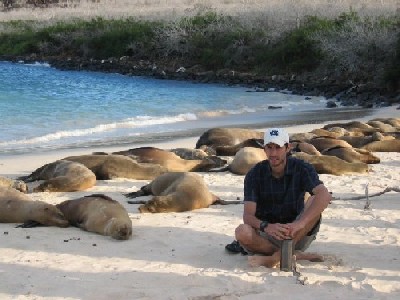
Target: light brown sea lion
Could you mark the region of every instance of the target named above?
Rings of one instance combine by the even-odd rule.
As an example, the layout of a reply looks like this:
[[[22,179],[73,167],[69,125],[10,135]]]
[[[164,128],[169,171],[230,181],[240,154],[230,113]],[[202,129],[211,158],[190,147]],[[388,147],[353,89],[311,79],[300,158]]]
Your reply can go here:
[[[167,172],[166,168],[157,164],[143,163],[139,163],[124,155],[90,155],[71,156],[64,159],[68,160],[78,162],[84,165],[88,168],[95,174],[97,179],[102,180],[106,180],[116,178],[143,179],[152,179],[163,173]]]
[[[350,163],[343,160],[337,157],[333,156],[323,155],[319,156],[311,155],[301,152],[292,154],[295,157],[301,159],[313,165],[316,170],[318,174],[330,174],[335,175],[367,173],[369,169],[368,168],[368,164],[364,163]]]
[[[95,194],[76,199],[64,201],[56,205],[64,215],[70,224],[90,232],[94,232],[120,240],[128,240],[132,235],[132,222],[126,210],[119,202],[108,197],[102,194]]]
[[[9,187],[0,187],[0,223],[23,223],[32,221],[44,225],[50,226],[65,227],[69,226],[68,222],[61,211],[53,205],[42,201],[34,201],[30,199],[28,195]]]
[[[293,141],[300,142],[308,142],[312,139],[318,137],[316,134],[308,132],[304,132],[306,133],[295,133],[289,134],[289,138],[290,142],[295,142]]]
[[[312,155],[321,155],[320,151],[317,150],[314,145],[311,144],[306,142],[291,142],[292,150],[292,152],[303,152]]]
[[[376,120],[371,120],[366,123],[373,127],[378,129],[380,133],[381,132],[395,132],[396,130],[396,128],[389,124],[382,122],[384,121]]]
[[[21,177],[19,178],[26,182],[31,182],[39,180],[46,180],[37,187],[32,190],[35,192],[71,192],[85,190],[92,187],[96,184],[96,177],[94,173],[82,164],[75,162],[64,160],[57,160],[57,161],[47,164],[37,169],[29,175]]]
[[[400,130],[400,118],[376,118],[371,120],[372,121],[379,121],[392,126],[398,130]]]
[[[238,144],[233,145],[215,146],[215,150],[217,155],[226,156],[233,156],[241,149],[245,147],[263,148],[263,139],[258,139],[252,138],[244,141]]]
[[[245,175],[254,165],[263,160],[267,159],[266,152],[262,149],[251,147],[244,147],[237,152],[232,162],[229,164],[228,169],[231,172],[238,175]]]
[[[314,129],[310,132],[312,133],[319,137],[337,138],[342,135],[337,131],[331,131],[326,129],[318,128],[316,129]]]
[[[170,172],[184,172],[188,171],[197,172],[205,172],[217,167],[220,167],[226,164],[226,160],[224,160],[216,156],[208,156],[201,160],[191,160],[183,159],[174,153],[169,151],[158,148],[150,147],[142,147],[138,148],[135,148],[123,151],[113,152],[113,154],[122,155],[126,155],[140,163],[147,163],[158,164],[166,168]]]
[[[220,199],[210,192],[202,177],[198,174],[189,172],[170,172],[159,176],[147,185],[143,186],[140,191],[126,194],[127,197],[132,198],[145,195],[153,195],[154,197],[138,208],[141,213],[151,212],[149,213],[174,212],[190,211],[195,209],[206,208]],[[135,203],[129,201],[127,203]]]
[[[25,182],[21,180],[16,180],[9,178],[1,176],[0,177],[0,186],[3,187],[10,187],[15,189],[21,192],[26,193],[27,193],[28,189],[28,188]]]
[[[332,127],[340,127],[350,131],[354,130],[358,130],[366,132],[373,132],[377,131],[375,128],[363,122],[359,121],[349,121],[351,122],[337,123],[331,123],[324,126],[323,125],[323,129],[327,129],[328,130]]]
[[[212,128],[203,133],[198,140],[196,144],[196,148],[200,148],[203,145],[215,147],[216,146],[232,146],[240,143],[248,139],[254,138],[257,139],[263,139],[264,135],[264,132],[249,129],[239,128]]]
[[[400,152],[400,140],[398,139],[392,139],[394,140],[389,140],[375,141],[367,144],[362,147],[362,149],[364,149],[368,150],[372,152]]]
[[[183,159],[190,160],[201,160],[205,158],[210,156],[211,155],[202,149],[181,148],[174,148],[169,150],[170,152],[174,153],[178,156]]]
[[[355,148],[350,148],[334,147],[336,148],[327,149],[321,152],[324,156],[325,155],[335,156],[348,162],[354,163],[355,162],[361,162],[369,164],[375,164],[380,163],[380,158],[376,156],[371,152],[367,150],[363,149]]]
[[[317,138],[311,139],[308,143],[312,144],[317,150],[321,152],[326,149],[334,148],[339,146],[345,148],[345,147],[349,148],[353,147],[350,144],[343,140],[339,139],[323,137],[319,137]]]

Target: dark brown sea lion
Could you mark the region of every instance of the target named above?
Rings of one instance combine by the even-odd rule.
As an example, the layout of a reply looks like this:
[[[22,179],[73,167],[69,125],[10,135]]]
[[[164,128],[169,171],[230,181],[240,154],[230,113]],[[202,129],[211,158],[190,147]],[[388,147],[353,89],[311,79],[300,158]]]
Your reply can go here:
[[[21,180],[16,180],[9,178],[1,176],[0,177],[0,187],[10,187],[15,189],[24,193],[27,193],[28,189],[28,188],[25,182]]]
[[[110,236],[115,239],[122,240],[128,240],[132,235],[132,222],[125,208],[117,201],[103,194],[94,194],[76,199],[64,201],[56,205],[64,215],[68,221],[73,226],[78,227],[86,231],[98,233],[105,236]]]
[[[127,197],[132,198],[147,195],[153,195],[154,197],[138,208],[141,213],[181,212],[208,207],[220,199],[217,196],[211,193],[203,179],[199,174],[188,172],[169,172],[158,177],[148,184],[142,187],[140,191],[126,194]]]
[[[400,140],[398,139],[394,139],[392,140],[388,140],[376,141],[369,143],[362,147],[362,149],[364,149],[368,150],[372,152],[400,152]]]
[[[203,133],[198,140],[196,144],[196,148],[199,148],[204,145],[213,147],[218,146],[232,146],[240,143],[246,140],[254,138],[257,139],[263,139],[264,135],[264,132],[249,129],[239,128],[212,128]]]
[[[226,160],[224,160],[216,156],[208,156],[201,160],[193,160],[183,159],[174,153],[169,151],[157,148],[151,147],[142,147],[140,148],[136,148],[123,151],[114,152],[113,154],[121,155],[125,155],[141,163],[147,163],[158,164],[166,168],[170,172],[205,172],[217,167],[220,167],[226,164]]]
[[[369,164],[375,164],[380,163],[380,158],[376,156],[371,152],[367,150],[363,149],[355,148],[350,148],[334,147],[336,148],[327,149],[321,152],[324,156],[325,155],[335,156],[348,162],[354,163],[355,162],[361,162]]]
[[[222,146],[215,146],[215,150],[217,155],[226,156],[233,156],[241,149],[245,147],[263,148],[263,139],[258,139],[252,138],[244,141],[238,144],[232,145],[233,146],[228,145]]]
[[[293,153],[293,156],[303,160],[313,165],[316,170],[318,174],[330,174],[335,175],[367,173],[369,169],[368,168],[368,164],[364,163],[350,163],[343,160],[337,157],[333,156],[323,155],[319,156],[311,155],[301,152]]]
[[[0,223],[23,223],[32,221],[40,224],[49,226],[66,227],[70,226],[68,222],[61,211],[55,206],[42,201],[33,201],[25,194],[12,188],[0,187]]]
[[[318,151],[322,152],[323,150],[332,148],[340,146],[340,147],[345,148],[345,147],[349,148],[353,147],[350,144],[343,140],[339,139],[323,137],[319,137],[317,138],[311,139],[308,143],[312,144]]]
[[[96,184],[96,177],[94,173],[82,164],[66,160],[59,160],[45,165],[35,170],[34,172],[27,176],[19,177],[26,182],[32,182],[38,180],[46,180],[37,187],[34,188],[34,192],[71,192],[85,190],[92,187]]]
[[[152,179],[163,173],[167,172],[167,169],[157,164],[144,163],[139,163],[124,155],[96,155],[88,154],[90,155],[72,156],[65,158],[67,160],[78,162],[84,165],[88,168],[95,174],[97,179],[102,180],[106,180],[116,178],[143,179]]]

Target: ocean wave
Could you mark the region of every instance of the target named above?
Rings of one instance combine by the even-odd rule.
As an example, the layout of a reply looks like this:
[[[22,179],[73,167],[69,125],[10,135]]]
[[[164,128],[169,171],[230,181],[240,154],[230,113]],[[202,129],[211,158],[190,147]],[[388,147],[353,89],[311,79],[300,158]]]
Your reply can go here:
[[[174,116],[164,116],[160,117],[144,116],[139,116],[134,118],[130,118],[119,122],[105,124],[101,124],[91,128],[60,131],[28,139],[0,142],[0,147],[14,145],[23,145],[43,143],[49,142],[66,138],[90,136],[91,135],[98,134],[119,129],[140,128],[156,125],[160,125],[195,120],[197,119],[196,115],[191,113],[181,114]]]

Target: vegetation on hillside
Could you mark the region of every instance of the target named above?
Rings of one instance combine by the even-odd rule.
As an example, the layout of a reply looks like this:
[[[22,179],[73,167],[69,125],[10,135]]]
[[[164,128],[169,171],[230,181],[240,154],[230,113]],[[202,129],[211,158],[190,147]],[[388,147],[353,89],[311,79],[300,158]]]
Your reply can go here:
[[[113,19],[100,17],[81,19],[58,20],[52,22],[19,20],[0,23],[0,55],[23,56],[34,54],[39,58],[48,57],[98,59],[118,58],[125,56],[138,60],[148,60],[167,64],[173,62],[185,66],[200,65],[209,70],[229,69],[265,75],[282,74],[299,74],[320,69],[326,73],[343,74],[350,78],[361,80],[367,78],[395,85],[398,80],[400,21],[399,15],[361,15],[351,9],[334,17],[305,15],[297,18],[291,26],[282,26],[269,22],[259,14],[249,21],[249,15],[235,14],[230,15],[211,8],[199,7],[196,12],[171,20],[150,20],[131,17]]]

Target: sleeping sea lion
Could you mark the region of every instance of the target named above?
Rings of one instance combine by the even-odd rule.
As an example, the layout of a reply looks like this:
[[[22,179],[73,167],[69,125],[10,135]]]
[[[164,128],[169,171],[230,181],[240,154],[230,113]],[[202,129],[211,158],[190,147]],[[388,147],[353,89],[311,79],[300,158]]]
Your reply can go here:
[[[55,205],[64,215],[70,224],[90,232],[94,232],[120,240],[126,240],[130,238],[132,234],[132,223],[126,210],[120,203],[102,194],[95,194],[72,200],[67,200]]]
[[[246,140],[254,138],[257,139],[264,139],[264,132],[249,129],[239,128],[212,128],[203,133],[198,140],[196,144],[196,148],[199,148],[204,145],[213,147],[218,146],[232,146],[240,143]]]
[[[0,177],[0,186],[3,187],[10,187],[15,189],[21,192],[26,193],[27,193],[28,189],[28,188],[25,182],[21,180],[16,180],[1,176]]]
[[[64,160],[57,160],[57,161],[47,164],[37,169],[28,176],[24,176],[19,178],[26,182],[32,182],[38,180],[46,180],[33,190],[35,192],[71,192],[85,190],[92,187],[96,184],[96,177],[94,173],[82,164],[75,162]]]
[[[233,145],[215,146],[215,150],[217,155],[226,156],[233,156],[241,149],[245,147],[263,148],[263,139],[258,139],[252,138],[244,141],[238,144]]]
[[[361,162],[369,164],[375,164],[380,163],[380,158],[376,156],[371,152],[367,150],[363,149],[355,148],[350,148],[334,147],[336,148],[327,149],[321,152],[324,156],[325,155],[335,156],[348,162],[354,163],[355,162]]]
[[[150,147],[141,147],[139,148],[135,148],[124,151],[113,152],[113,154],[121,155],[125,155],[140,163],[147,163],[158,164],[166,168],[170,172],[184,172],[188,171],[197,172],[205,172],[217,167],[220,167],[226,164],[226,160],[224,160],[216,156],[208,156],[203,159],[199,160],[193,160],[183,159],[174,153],[169,151],[158,148]]]
[[[373,152],[400,152],[400,140],[398,139],[391,139],[393,140],[388,140],[374,141],[365,145],[360,148]]]
[[[32,221],[44,225],[50,226],[65,227],[69,226],[68,222],[61,211],[53,205],[42,201],[34,201],[29,198],[28,195],[9,187],[0,187],[0,223],[23,223]]]
[[[311,139],[308,143],[312,144],[317,150],[321,152],[326,149],[337,147],[339,146],[343,148],[348,147],[346,148],[351,148],[352,146],[344,140],[332,138],[323,137],[319,137],[317,138]]]
[[[97,179],[104,180],[116,178],[140,179],[152,179],[163,173],[167,172],[166,168],[157,164],[143,163],[139,163],[124,155],[98,155],[88,154],[90,155],[71,156],[64,159],[68,160],[78,162],[84,165],[88,168],[95,174]]]
[[[355,173],[357,174],[362,173],[366,173],[369,171],[368,164],[364,163],[350,163],[343,160],[335,156],[321,155],[320,156],[310,155],[302,152],[298,152],[293,154],[294,157],[301,159],[313,165],[316,170],[318,174],[329,174],[336,175],[351,174]]]
[[[189,172],[170,172],[160,175],[148,184],[144,186],[137,192],[126,194],[127,197],[132,198],[147,195],[153,195],[154,197],[138,208],[141,213],[151,212],[149,213],[174,212],[190,211],[195,209],[206,208],[210,205],[216,202],[219,198],[210,192],[202,177],[198,174]],[[135,203],[137,202],[132,202],[128,201],[128,203]]]
[[[244,175],[257,163],[263,160],[267,159],[266,152],[262,149],[251,147],[244,147],[237,152],[232,162],[229,164],[228,169],[231,172],[238,175]]]

